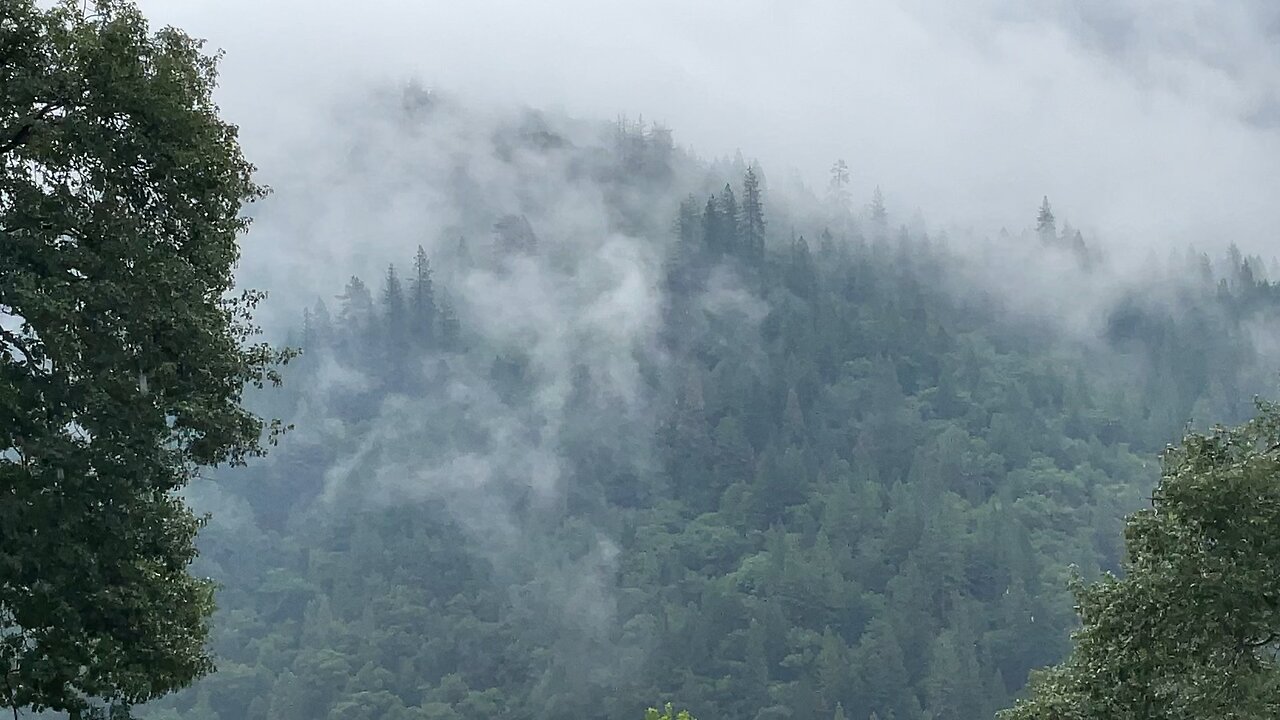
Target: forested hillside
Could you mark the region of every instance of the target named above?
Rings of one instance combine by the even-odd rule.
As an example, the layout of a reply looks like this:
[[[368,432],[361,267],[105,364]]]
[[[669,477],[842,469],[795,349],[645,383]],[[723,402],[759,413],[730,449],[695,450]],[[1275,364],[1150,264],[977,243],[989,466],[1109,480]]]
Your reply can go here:
[[[1188,426],[1243,419],[1256,393],[1273,390],[1280,293],[1258,258],[1183,250],[1131,270],[1029,197],[1028,228],[984,239],[948,237],[898,215],[879,191],[855,202],[842,163],[822,197],[771,190],[763,169],[741,160],[704,163],[678,147],[664,128],[623,121],[604,129],[525,113],[481,123],[442,99],[410,92],[347,159],[355,171],[391,181],[421,172],[450,220],[388,239],[363,238],[383,273],[305,291],[321,300],[299,308],[291,340],[304,354],[287,369],[284,388],[254,396],[261,411],[295,425],[270,457],[193,484],[188,497],[213,517],[202,533],[198,571],[219,580],[214,644],[219,670],[190,690],[138,711],[152,720],[639,718],[644,707],[673,700],[700,718],[982,719],[1011,704],[1032,670],[1063,658],[1074,619],[1065,578],[1073,563],[1088,577],[1120,565],[1122,516],[1141,506],[1157,475],[1156,454]]]

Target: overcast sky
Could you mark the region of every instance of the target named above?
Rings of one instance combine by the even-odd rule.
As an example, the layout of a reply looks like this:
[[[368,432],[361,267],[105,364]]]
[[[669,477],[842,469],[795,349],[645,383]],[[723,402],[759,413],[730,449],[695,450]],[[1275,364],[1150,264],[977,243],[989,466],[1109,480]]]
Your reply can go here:
[[[1041,194],[1051,196],[1060,217],[1099,234],[1106,245],[1213,244],[1216,239],[1235,238],[1248,248],[1271,255],[1269,230],[1280,223],[1280,3],[1263,0],[1004,0],[867,2],[826,0],[776,0],[607,2],[600,0],[365,0],[354,2],[270,0],[141,0],[155,23],[172,23],[226,51],[220,100],[230,119],[241,124],[248,152],[266,169],[296,148],[289,119],[315,112],[356,84],[419,77],[428,85],[487,102],[524,104],[602,118],[642,115],[673,127],[678,141],[707,157],[741,151],[762,161],[774,179],[795,172],[817,186],[835,157],[847,159],[860,195],[879,183],[893,207],[909,212],[920,208],[932,225],[1014,230],[1031,222]],[[331,143],[344,142],[337,127]]]

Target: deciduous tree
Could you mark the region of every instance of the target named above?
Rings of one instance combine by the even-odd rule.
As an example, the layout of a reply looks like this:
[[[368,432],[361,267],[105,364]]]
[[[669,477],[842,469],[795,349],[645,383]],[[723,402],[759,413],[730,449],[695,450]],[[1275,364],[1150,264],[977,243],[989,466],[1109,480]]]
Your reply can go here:
[[[1082,628],[1075,634],[1075,649],[1063,664],[1033,676],[1030,697],[1002,715],[1003,720],[1126,720],[1214,718],[1258,719],[1280,717],[1280,674],[1276,659],[1280,627],[1280,491],[1280,406],[1260,403],[1258,417],[1238,428],[1191,434],[1164,456],[1162,479],[1152,495],[1151,507],[1132,515],[1126,526],[1127,561],[1123,578],[1107,575],[1094,584],[1075,587]]]
[[[232,295],[238,236],[248,225],[240,206],[263,195],[238,145],[236,128],[221,119],[213,102],[217,57],[202,52],[201,43],[170,27],[153,33],[136,7],[122,0],[40,6],[32,0],[0,0],[0,673],[0,705],[66,711],[77,717],[97,698],[127,706],[182,687],[212,668],[205,647],[213,586],[189,573],[199,521],[176,493],[200,466],[241,461],[263,451],[264,421],[240,405],[243,387],[279,380],[274,367],[289,354],[255,343],[251,313],[261,293]]]

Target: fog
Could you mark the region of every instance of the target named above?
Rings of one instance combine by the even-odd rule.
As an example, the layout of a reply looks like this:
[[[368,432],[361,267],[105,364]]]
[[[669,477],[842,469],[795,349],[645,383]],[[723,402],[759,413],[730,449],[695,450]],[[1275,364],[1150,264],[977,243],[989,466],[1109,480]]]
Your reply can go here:
[[[1152,3],[1141,0],[1033,3],[992,0],[966,3],[797,1],[600,3],[577,0],[531,3],[510,1],[329,3],[147,0],[141,6],[156,23],[173,23],[225,50],[220,100],[270,184],[302,154],[325,153],[347,142],[341,126],[327,126],[315,115],[356,88],[410,77],[481,104],[534,106],[591,118],[640,115],[675,128],[677,140],[707,157],[741,152],[760,159],[776,181],[795,178],[820,188],[835,157],[849,161],[854,197],[866,197],[878,183],[892,207],[922,211],[932,224],[981,234],[1029,225],[1040,196],[1049,195],[1060,214],[1116,252],[1195,242],[1203,247],[1235,241],[1248,250],[1266,251],[1280,214],[1273,200],[1280,183],[1280,8],[1266,1]]]
[[[673,178],[638,194],[640,223],[620,231],[608,183],[581,170],[609,145],[606,122],[623,115],[663,123],[686,152],[705,159],[732,157],[758,160],[767,174],[773,243],[801,222],[811,234],[833,160],[849,162],[854,215],[882,187],[893,227],[904,222],[972,249],[978,261],[962,281],[1000,291],[1030,319],[1052,317],[1066,333],[1091,341],[1118,294],[1130,291],[1116,265],[1083,274],[1073,258],[1030,242],[992,246],[987,239],[1032,226],[1041,197],[1112,259],[1136,261],[1233,243],[1270,256],[1280,187],[1280,11],[1263,2],[1055,2],[891,3],[792,2],[680,3],[520,2],[334,3],[151,0],[141,5],[155,24],[171,23],[225,51],[219,100],[274,195],[253,211],[257,221],[246,242],[240,280],[273,294],[260,316],[272,332],[296,325],[300,309],[320,297],[331,301],[353,273],[377,290],[389,262],[406,274],[415,246],[424,245],[466,328],[487,347],[524,354],[531,389],[528,408],[508,409],[478,369],[452,368],[446,398],[386,398],[361,445],[326,471],[326,497],[340,499],[357,479],[363,497],[382,503],[443,497],[483,551],[501,559],[539,534],[493,500],[515,485],[555,499],[568,472],[561,449],[577,372],[586,371],[608,426],[595,426],[596,435],[641,438],[619,455],[637,469],[650,463],[657,400],[641,380],[646,365],[668,369],[656,338],[665,301],[661,281],[678,195],[709,180],[681,155]],[[705,290],[699,311],[758,322],[767,311],[733,276],[717,275]],[[431,432],[414,420],[434,413],[472,419],[494,443],[427,454]],[[543,251],[489,262],[495,218],[520,217]],[[320,375],[310,408],[365,377],[336,365]],[[411,81],[445,99],[415,115],[396,94]],[[523,146],[529,117],[566,144],[563,150]],[[451,262],[459,237],[468,237],[479,264]],[[319,443],[333,428],[302,425],[298,434]],[[413,372],[433,378],[434,365]]]
[[[367,511],[439,510],[453,525],[424,525],[479,562],[472,581],[500,601],[518,643],[547,650],[530,663],[531,695],[547,717],[562,699],[606,696],[641,672],[658,635],[683,633],[629,578],[667,576],[657,559],[687,552],[663,528],[698,516],[690,545],[753,576],[744,523],[752,497],[779,495],[779,507],[798,507],[770,478],[855,477],[844,453],[871,469],[877,461],[909,480],[914,440],[893,453],[916,406],[959,407],[984,391],[981,428],[993,445],[1042,409],[1012,390],[1002,416],[1000,393],[949,367],[918,393],[895,374],[949,363],[999,375],[1013,353],[984,345],[1023,343],[1065,373],[1083,356],[1102,387],[1162,388],[1146,354],[1110,353],[1110,315],[1134,295],[1176,317],[1178,290],[1148,292],[1187,270],[1188,245],[1216,255],[1230,243],[1270,259],[1280,216],[1280,10],[1265,2],[963,2],[788,1],[601,3],[587,0],[333,3],[141,0],[153,24],[173,24],[225,52],[217,98],[273,195],[254,207],[238,279],[271,294],[258,316],[273,342],[290,334],[306,351],[287,379],[284,420],[297,426],[264,462],[193,484],[187,498],[214,517],[206,570],[256,592],[255,565],[215,545],[279,545],[255,561],[285,566],[295,546],[339,556],[313,528]],[[1280,346],[1275,317],[1249,318],[1235,372],[1254,381]],[[968,315],[1009,324],[966,352],[940,347],[954,301],[958,348],[971,341]],[[760,173],[766,228],[747,240],[747,163]],[[363,537],[373,562],[396,561],[388,527],[369,520]],[[423,284],[413,262],[419,246],[432,267],[433,299],[404,310]],[[1197,388],[1189,401],[1215,412],[1236,399],[1234,386],[1217,394]],[[1038,235],[1031,229],[1042,197],[1051,198],[1058,225]],[[828,193],[828,171],[838,158],[849,163],[849,186]],[[818,296],[814,258],[845,268]],[[706,200],[730,182],[743,204]],[[337,603],[362,597],[339,584],[323,593]],[[722,241],[716,217],[726,206],[734,240]],[[339,295],[354,275],[372,292]],[[727,487],[707,501],[697,494],[714,479]],[[993,466],[1019,468],[1015,446]],[[939,409],[926,427],[931,434],[951,417]],[[879,187],[888,215],[866,207]],[[393,579],[428,598],[437,588]],[[920,341],[919,358],[893,346]],[[446,308],[458,330],[445,341]],[[881,600],[896,606],[887,577]],[[820,344],[844,336],[840,353]],[[1081,440],[1072,452],[1102,452]]]
[[[707,180],[681,176],[640,199],[646,226],[619,233],[604,186],[576,169],[607,142],[604,123],[623,115],[663,123],[685,151],[705,159],[742,156],[762,163],[768,182],[773,242],[816,217],[834,159],[848,161],[853,212],[860,216],[875,187],[884,189],[892,226],[905,222],[975,252],[961,282],[997,290],[1028,319],[1049,318],[1070,336],[1092,342],[1117,296],[1131,290],[1124,268],[1194,246],[1215,251],[1231,242],[1269,256],[1280,209],[1273,201],[1280,182],[1280,11],[1263,2],[1053,2],[881,2],[597,3],[591,2],[333,3],[141,2],[154,24],[172,23],[225,52],[218,98],[274,195],[253,211],[257,221],[245,244],[240,280],[272,294],[260,317],[272,332],[296,325],[301,306],[333,298],[353,273],[377,289],[389,262],[405,273],[415,246],[425,246],[465,325],[488,347],[520,349],[530,361],[531,405],[522,413],[507,409],[478,371],[454,367],[448,399],[389,397],[361,446],[326,472],[326,496],[339,499],[358,476],[362,495],[381,504],[443,497],[488,557],[505,558],[538,534],[494,500],[514,484],[556,498],[567,470],[560,449],[576,372],[585,367],[617,426],[595,431],[644,438],[623,454],[636,468],[648,464],[656,423],[641,365],[665,363],[655,338],[664,301],[660,280],[678,194]],[[1115,264],[1083,274],[1068,254],[1047,251],[1037,242],[989,243],[1004,230],[1025,233],[1043,196]],[[494,220],[513,213],[526,218],[544,253],[458,268],[449,259],[461,235],[487,257]],[[425,432],[414,420],[442,409],[481,424],[494,445],[424,456]],[[761,320],[760,300],[722,274],[704,290],[701,311]],[[501,138],[525,122],[528,107],[571,151],[507,151]],[[397,93],[411,81],[446,99],[426,112],[405,116]],[[321,396],[364,378],[335,365],[314,390]],[[300,437],[331,432],[302,425]]]

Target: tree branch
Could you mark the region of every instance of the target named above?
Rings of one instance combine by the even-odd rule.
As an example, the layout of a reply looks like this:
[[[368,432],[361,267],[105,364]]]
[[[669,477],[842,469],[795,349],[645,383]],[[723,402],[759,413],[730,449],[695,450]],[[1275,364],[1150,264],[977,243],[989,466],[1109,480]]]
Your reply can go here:
[[[67,103],[63,101],[47,103],[13,133],[9,140],[0,145],[0,155],[6,154],[26,143],[37,126],[44,121],[47,116],[54,111],[67,107]]]
[[[0,326],[0,340],[22,353],[27,363],[34,367],[36,364],[36,357],[17,335]]]
[[[0,146],[0,155],[6,154],[24,144],[29,137],[35,126],[29,123],[21,127],[13,136],[9,141]]]
[[[13,713],[14,720],[19,720],[19,709],[17,703],[17,697],[16,690],[12,687],[11,675],[13,670],[5,671],[5,689],[8,695],[8,700]]]
[[[1273,632],[1265,638],[1258,641],[1246,642],[1245,646],[1252,649],[1255,649],[1267,646],[1280,640],[1280,633],[1276,632]]]

